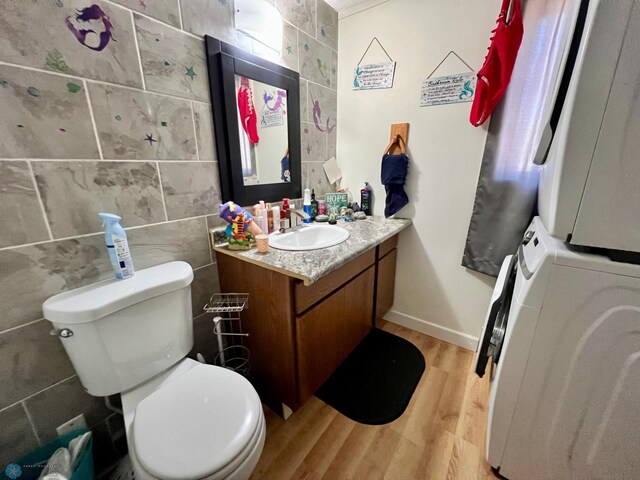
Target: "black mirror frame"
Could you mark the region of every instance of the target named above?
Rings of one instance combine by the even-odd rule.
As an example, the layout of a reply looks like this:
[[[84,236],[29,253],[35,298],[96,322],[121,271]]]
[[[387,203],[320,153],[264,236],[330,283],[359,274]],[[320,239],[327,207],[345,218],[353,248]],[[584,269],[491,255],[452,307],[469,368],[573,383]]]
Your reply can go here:
[[[300,116],[299,73],[268,61],[205,34],[205,40],[218,162],[222,202],[232,201],[241,205],[251,205],[260,200],[271,201],[278,201],[284,198],[300,198],[302,194]],[[237,104],[235,88],[235,78],[236,74],[287,90],[287,113],[291,182],[257,185],[244,185],[240,149],[240,140],[237,116]]]

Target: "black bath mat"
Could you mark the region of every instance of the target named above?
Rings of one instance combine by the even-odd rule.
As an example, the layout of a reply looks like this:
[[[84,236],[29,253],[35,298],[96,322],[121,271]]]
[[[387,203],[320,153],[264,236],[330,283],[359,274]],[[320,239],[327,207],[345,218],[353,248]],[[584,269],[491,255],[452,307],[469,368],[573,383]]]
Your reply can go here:
[[[425,369],[425,360],[419,349],[406,340],[390,333],[374,328],[360,343],[316,393],[316,396],[352,420],[365,424],[376,425],[388,423],[398,418],[404,412]]]

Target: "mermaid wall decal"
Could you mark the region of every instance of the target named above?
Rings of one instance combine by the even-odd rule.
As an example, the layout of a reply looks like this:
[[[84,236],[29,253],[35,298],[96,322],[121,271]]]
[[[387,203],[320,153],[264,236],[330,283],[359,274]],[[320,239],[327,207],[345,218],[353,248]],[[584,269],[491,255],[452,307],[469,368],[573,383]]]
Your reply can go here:
[[[462,99],[473,96],[474,92],[474,90],[471,86],[471,80],[464,82],[464,84],[463,89],[459,95],[459,99]]]
[[[282,90],[277,90],[277,97],[273,106],[270,106],[270,103],[274,100],[274,96],[269,93],[270,92],[265,91],[263,95],[263,100],[265,105],[268,110],[275,112],[282,111],[283,114],[286,114],[284,101],[286,100],[287,96],[286,91]]]
[[[68,28],[82,45],[94,51],[100,51],[104,50],[112,39],[115,41],[112,32],[113,26],[107,14],[98,5],[94,4],[89,7],[76,11],[75,20],[77,23],[81,22],[88,23],[86,22],[101,21],[103,30],[99,33],[92,29],[78,29],[72,20],[72,16],[68,16],[65,21]],[[96,47],[86,43],[91,34],[99,36],[99,43]]]
[[[319,101],[312,98],[313,108],[313,120],[316,127],[319,131],[329,134],[332,132],[336,125],[330,126],[330,118],[327,118],[326,123],[326,127],[322,122],[322,114],[320,105]]]

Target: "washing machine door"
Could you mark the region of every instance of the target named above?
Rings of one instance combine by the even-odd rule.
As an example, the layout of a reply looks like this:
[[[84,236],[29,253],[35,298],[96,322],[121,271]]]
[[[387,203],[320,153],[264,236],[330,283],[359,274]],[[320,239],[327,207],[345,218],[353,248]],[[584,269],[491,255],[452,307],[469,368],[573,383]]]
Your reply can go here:
[[[493,363],[497,364],[499,360],[507,325],[511,302],[514,290],[517,268],[517,262],[518,254],[505,257],[498,278],[491,300],[491,302],[476,354],[476,373],[479,377],[483,377],[490,357],[493,359]]]

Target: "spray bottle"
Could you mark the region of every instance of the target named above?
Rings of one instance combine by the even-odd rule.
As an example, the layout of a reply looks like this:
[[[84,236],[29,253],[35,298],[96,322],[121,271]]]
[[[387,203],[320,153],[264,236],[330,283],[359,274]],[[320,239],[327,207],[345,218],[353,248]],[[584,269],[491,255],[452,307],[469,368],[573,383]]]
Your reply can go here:
[[[105,228],[105,239],[109,254],[110,259],[115,275],[117,279],[126,279],[134,276],[134,269],[125,231],[120,224],[121,217],[114,214],[106,213],[99,214],[103,221],[103,225]]]

